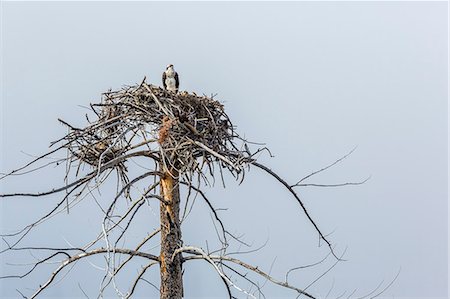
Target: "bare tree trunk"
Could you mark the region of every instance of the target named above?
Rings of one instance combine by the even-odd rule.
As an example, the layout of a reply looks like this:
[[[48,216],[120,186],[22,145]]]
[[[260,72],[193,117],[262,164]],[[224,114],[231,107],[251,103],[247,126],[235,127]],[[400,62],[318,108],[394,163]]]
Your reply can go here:
[[[178,173],[170,173],[166,169],[160,182],[161,184],[161,195],[164,200],[160,205],[161,239],[161,246],[160,261],[161,259],[160,272],[161,281],[160,290],[160,299],[181,299],[183,295],[182,268],[182,258],[181,253],[174,257],[173,254],[180,246],[181,242],[181,232],[179,216],[180,206],[180,199],[178,179]],[[160,169],[163,169],[162,164]]]

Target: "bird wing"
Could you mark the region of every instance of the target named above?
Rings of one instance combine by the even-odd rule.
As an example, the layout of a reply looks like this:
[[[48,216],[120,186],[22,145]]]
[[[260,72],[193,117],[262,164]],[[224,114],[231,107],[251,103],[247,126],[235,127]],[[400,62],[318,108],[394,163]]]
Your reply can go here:
[[[176,89],[180,88],[179,87],[179,80],[178,73],[175,73],[175,79]]]
[[[166,72],[163,72],[162,77],[162,81],[164,89],[167,89],[166,82]]]

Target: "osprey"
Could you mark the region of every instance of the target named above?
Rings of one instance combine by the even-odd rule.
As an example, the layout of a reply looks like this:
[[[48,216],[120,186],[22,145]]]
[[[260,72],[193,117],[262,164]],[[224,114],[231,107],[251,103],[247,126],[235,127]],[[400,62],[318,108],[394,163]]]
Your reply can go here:
[[[162,78],[164,89],[168,90],[169,91],[178,92],[179,84],[179,80],[177,72],[176,73],[172,64],[170,64],[166,67],[166,71],[162,73]]]

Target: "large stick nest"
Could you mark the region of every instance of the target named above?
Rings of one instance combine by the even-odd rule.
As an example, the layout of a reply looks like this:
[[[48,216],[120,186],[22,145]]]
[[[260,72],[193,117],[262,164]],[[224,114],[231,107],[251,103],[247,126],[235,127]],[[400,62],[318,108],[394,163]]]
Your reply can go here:
[[[158,87],[143,82],[139,85],[125,87],[117,91],[111,91],[104,93],[101,103],[90,105],[97,117],[95,121],[88,120],[91,124],[82,129],[73,127],[63,121],[70,129],[70,133],[63,138],[67,141],[66,145],[72,156],[72,161],[81,161],[99,169],[110,161],[111,167],[115,167],[126,177],[126,162],[128,157],[139,156],[149,156],[161,163],[164,167],[172,172],[187,175],[191,180],[195,172],[205,178],[204,171],[205,166],[211,175],[214,175],[214,164],[219,164],[219,169],[226,168],[237,178],[243,171],[243,166],[251,161],[252,157],[244,140],[235,132],[232,124],[221,103],[211,97],[199,96],[194,93],[183,92],[177,93],[170,92]],[[235,142],[240,141],[239,148]]]

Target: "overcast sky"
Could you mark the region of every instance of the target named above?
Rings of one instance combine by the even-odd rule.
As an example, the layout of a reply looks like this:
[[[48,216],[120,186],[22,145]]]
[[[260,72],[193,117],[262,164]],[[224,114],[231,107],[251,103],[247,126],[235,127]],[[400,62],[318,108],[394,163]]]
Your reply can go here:
[[[100,92],[139,82],[146,76],[148,82],[158,84],[166,64],[173,63],[180,76],[182,89],[207,94],[216,93],[241,134],[252,140],[266,143],[275,157],[262,156],[260,160],[292,182],[332,162],[357,146],[357,150],[341,164],[314,179],[311,183],[340,183],[372,178],[362,186],[342,188],[306,188],[298,191],[321,229],[328,234],[339,254],[347,248],[346,259],[309,289],[316,296],[325,296],[333,285],[329,298],[336,298],[346,290],[345,298],[356,289],[355,298],[368,293],[382,282],[384,287],[401,269],[399,279],[383,294],[387,298],[447,298],[448,272],[447,138],[448,38],[447,2],[382,2],[188,3],[112,2],[108,3],[2,2],[1,31],[2,40],[1,139],[0,172],[9,171],[48,149],[49,143],[67,132],[56,120],[61,118],[77,125],[85,125],[84,106],[100,100]],[[240,234],[255,248],[269,241],[262,250],[242,257],[282,280],[288,268],[316,262],[327,254],[325,246],[318,247],[318,237],[298,206],[278,184],[254,168],[241,186],[229,179],[225,189],[219,185],[206,189],[215,206],[229,209],[220,213],[230,230]],[[67,215],[53,218],[23,244],[85,244],[88,235],[100,231],[99,211],[91,200],[86,200]],[[8,232],[30,222],[53,206],[58,197],[1,200],[1,232]],[[43,297],[83,298],[79,285],[94,299],[103,273],[88,263],[80,263],[60,283],[43,293]],[[184,277],[186,298],[224,298],[226,294],[220,280],[206,264],[187,264]],[[199,201],[183,229],[183,243],[205,247],[205,240],[216,239],[208,209]],[[1,193],[23,190],[37,191],[63,183],[61,172],[50,170],[0,182]],[[0,281],[0,298],[18,298],[17,288],[27,294],[44,282],[56,265],[52,264],[28,279]],[[35,258],[26,252],[1,257],[1,275],[25,272],[28,266],[12,266],[8,263],[28,263]],[[292,274],[294,285],[305,287],[334,262],[330,259],[320,267]],[[146,224],[136,228],[137,238],[158,226],[158,206],[149,206]],[[267,298],[295,298],[295,293],[267,284],[265,288]],[[136,294],[158,297],[158,291],[143,283]],[[139,267],[137,263],[126,272],[134,278]],[[158,273],[156,268],[146,278],[158,282]],[[102,259],[91,259],[92,264],[102,265]]]

